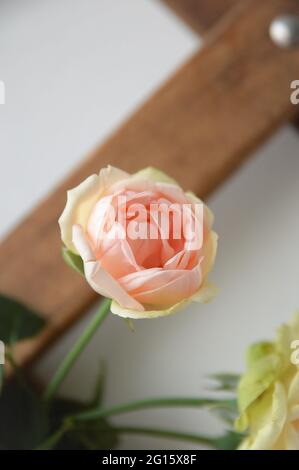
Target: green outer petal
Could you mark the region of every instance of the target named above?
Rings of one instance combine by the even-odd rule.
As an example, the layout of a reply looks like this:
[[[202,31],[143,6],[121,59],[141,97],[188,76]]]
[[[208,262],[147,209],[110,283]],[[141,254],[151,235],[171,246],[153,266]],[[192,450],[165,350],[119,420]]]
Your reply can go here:
[[[166,183],[175,185],[180,187],[180,186],[176,181],[160,170],[157,169],[153,167],[147,167],[137,172],[133,175],[131,175],[135,178],[136,177],[144,179],[148,179],[155,182]]]
[[[277,386],[279,380],[285,381],[292,371],[290,361],[290,346],[292,339],[299,337],[299,312],[296,312],[289,323],[281,325],[277,332],[276,338],[273,343],[263,342],[254,344],[247,350],[247,364],[248,370],[241,378],[238,388],[238,404],[240,412],[240,416],[235,423],[235,428],[240,432],[244,432],[249,426],[252,431],[252,426],[257,425],[258,411],[261,404],[271,391],[271,387],[275,386],[277,394],[279,390]],[[292,402],[294,395],[297,399],[299,389],[298,385],[299,381],[297,377],[298,383],[295,379],[291,384],[289,390],[289,401]],[[276,404],[273,404],[274,416],[278,413]],[[263,430],[263,439],[267,437],[268,429]],[[274,394],[273,399],[279,396]],[[252,443],[252,434],[249,439]],[[246,440],[245,445],[250,441]],[[250,447],[254,447],[253,442]]]
[[[166,309],[162,310],[139,311],[131,309],[126,309],[120,306],[117,302],[113,300],[111,306],[111,311],[112,313],[124,318],[139,319],[148,319],[161,317],[171,315],[190,303],[191,299],[186,299]]]
[[[209,302],[214,299],[214,297],[218,294],[219,290],[218,287],[211,283],[207,281],[204,281],[204,282],[196,293],[191,296],[190,300],[196,302],[204,304]]]
[[[249,406],[260,396],[266,391],[279,375],[281,368],[281,357],[277,354],[271,354],[254,363],[254,366],[247,371],[241,378],[238,388],[238,405],[241,414],[246,411]]]
[[[243,433],[248,429],[249,425],[249,420],[247,412],[244,412],[235,420],[234,427],[237,432]]]
[[[77,186],[67,191],[67,201],[64,209],[58,221],[61,232],[61,238],[66,247],[73,252],[77,254],[77,251],[72,241],[72,228],[74,224],[78,223],[85,228],[90,211],[99,197],[101,191],[99,175],[93,174],[88,177]]]
[[[248,368],[249,368],[255,365],[255,363],[264,357],[274,353],[274,347],[273,343],[269,342],[259,342],[253,344],[247,349],[246,356],[246,363]]]
[[[212,211],[209,208],[195,193],[191,191],[188,191],[184,194],[190,199],[191,203],[197,204],[195,203],[204,204],[204,208],[206,220],[207,220],[210,228],[213,226],[214,222],[214,215]]]
[[[266,396],[263,404],[262,400],[252,407],[251,414],[255,429],[253,435],[253,440],[251,446],[251,450],[272,450],[275,446],[279,437],[283,431],[284,426],[286,422],[288,410],[287,409],[287,400],[285,388],[280,382],[275,382],[273,389],[268,391],[271,393],[270,401]]]
[[[290,345],[293,339],[299,339],[299,313],[295,312],[290,322],[286,324],[281,325],[277,332],[275,344],[276,349],[282,356],[284,360],[284,365],[286,369],[290,364]]]
[[[71,267],[73,269],[80,274],[84,276],[84,264],[82,258],[78,255],[74,253],[67,248],[66,247],[62,247],[62,256],[67,265]]]
[[[290,328],[292,332],[292,339],[299,339],[299,311],[296,311],[293,315],[289,324]]]

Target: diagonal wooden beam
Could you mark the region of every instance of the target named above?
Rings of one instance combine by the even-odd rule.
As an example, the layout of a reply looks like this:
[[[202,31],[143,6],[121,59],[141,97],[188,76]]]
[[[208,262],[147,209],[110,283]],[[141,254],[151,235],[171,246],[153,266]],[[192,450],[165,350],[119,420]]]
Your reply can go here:
[[[23,363],[35,357],[48,344],[61,333],[95,300],[96,296],[81,278],[63,264],[60,254],[60,242],[57,221],[65,203],[66,190],[76,185],[84,178],[108,164],[118,166],[132,172],[148,165],[157,166],[179,180],[182,185],[205,197],[221,184],[257,146],[273,133],[277,127],[298,114],[299,109],[290,104],[289,82],[299,76],[299,49],[282,50],[276,47],[268,37],[268,27],[271,20],[277,15],[286,11],[299,13],[298,0],[242,0],[206,37],[203,48],[183,66],[115,133],[98,149],[93,152],[88,158],[3,241],[0,247],[0,264],[6,268],[0,271],[0,291],[21,299],[48,318],[48,325],[41,336],[20,346],[17,353],[19,360]]]
[[[224,16],[228,13],[230,9],[237,5],[238,0],[161,0],[161,2],[165,4],[176,13],[176,15],[189,25],[196,33],[202,34],[212,27]],[[299,131],[299,118],[297,117],[293,122],[295,129]],[[285,12],[289,12],[286,9]]]
[[[196,32],[201,34],[216,24],[219,19],[227,13],[234,6],[236,6],[239,0],[160,0],[170,8],[182,19]]]

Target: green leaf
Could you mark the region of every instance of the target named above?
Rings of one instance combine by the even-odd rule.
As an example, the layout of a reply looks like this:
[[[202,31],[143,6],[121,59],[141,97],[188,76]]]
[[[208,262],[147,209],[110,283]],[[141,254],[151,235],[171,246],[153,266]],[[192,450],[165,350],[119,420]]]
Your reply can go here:
[[[87,409],[89,409],[98,408],[101,404],[102,403],[104,394],[106,381],[107,371],[104,361],[103,360],[100,366],[100,371],[97,378],[93,395],[92,399],[88,404]]]
[[[238,409],[237,401],[233,399],[231,400],[225,400],[219,401],[219,403],[214,405],[210,407],[210,410],[214,413],[223,421],[231,426],[233,426],[234,423],[239,414]]]
[[[90,423],[76,423],[68,430],[61,435],[58,440],[54,442],[51,446],[47,446],[47,449],[52,448],[56,450],[77,450],[86,449],[90,450],[103,449],[111,449],[117,445],[118,439],[117,433],[115,432],[106,419],[99,419]],[[86,405],[72,400],[57,399],[52,402],[50,419],[51,423],[51,431],[48,435],[55,434],[56,429],[60,429],[64,422],[67,422],[69,416],[86,408]]]
[[[126,324],[130,330],[131,332],[135,332],[135,329],[134,324],[131,318],[123,318]]]
[[[100,419],[94,422],[84,423],[80,423],[74,430],[69,433],[68,437],[74,440],[79,442],[85,449],[92,450],[103,450],[112,449],[116,447],[119,441],[118,434],[110,424],[104,419]]]
[[[68,450],[97,448],[102,449],[106,444],[112,446],[116,438],[116,434],[105,419],[100,419],[88,425],[79,423],[75,423],[70,430],[61,433],[57,430],[63,429],[65,423],[69,422],[69,417],[81,411],[87,410],[91,407],[99,407],[102,401],[106,376],[106,368],[101,363],[100,373],[98,377],[92,399],[89,403],[84,403],[73,400],[56,398],[51,404],[50,411],[50,432],[48,437],[45,442],[40,444],[41,448],[53,448],[59,450]],[[99,429],[103,431],[103,435],[101,435]],[[55,435],[54,439],[50,438]]]
[[[15,377],[14,379],[7,382],[3,388],[0,400],[0,448],[3,450],[17,450],[34,449],[45,437],[48,431],[48,422],[45,410],[38,396],[33,389],[30,388],[29,385],[21,381],[19,377]]]
[[[3,295],[0,295],[0,340],[7,344],[11,345],[17,341],[36,335],[41,330],[44,325],[44,320],[33,311],[21,303],[13,299]]]
[[[73,269],[80,274],[84,276],[84,264],[82,258],[78,255],[75,254],[65,247],[63,247],[62,250],[62,256],[65,262]]]
[[[56,429],[60,427],[65,418],[74,413],[82,411],[85,409],[85,405],[78,401],[70,399],[59,398],[55,398],[52,402],[49,412],[50,428],[50,432],[55,432]]]
[[[244,435],[232,431],[228,431],[226,434],[220,437],[214,439],[213,442],[215,447],[221,450],[236,450],[239,446],[241,442],[244,438]]]
[[[209,379],[210,378],[216,382],[215,386],[211,387],[212,390],[227,391],[236,392],[238,384],[240,379],[240,375],[236,374],[228,373],[217,373],[219,374],[214,374],[209,376]]]

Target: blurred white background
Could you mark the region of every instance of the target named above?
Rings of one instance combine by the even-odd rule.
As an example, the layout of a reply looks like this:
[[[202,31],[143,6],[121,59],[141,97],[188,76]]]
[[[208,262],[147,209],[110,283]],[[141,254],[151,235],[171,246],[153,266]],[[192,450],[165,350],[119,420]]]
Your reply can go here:
[[[0,7],[0,79],[6,83],[6,104],[0,106],[0,149],[1,161],[0,236],[4,234],[42,197],[96,144],[101,141],[179,65],[199,47],[199,39],[168,10],[155,0],[2,0]],[[292,127],[285,127],[212,196],[209,202],[216,216],[216,229],[220,236],[218,257],[212,278],[220,288],[220,294],[214,302],[206,306],[191,306],[173,317],[148,321],[135,322],[136,332],[132,334],[120,319],[111,315],[78,362],[62,389],[62,393],[76,397],[89,398],[101,359],[105,359],[108,367],[106,403],[113,404],[130,400],[163,395],[205,395],[206,375],[219,371],[242,371],[244,350],[249,342],[273,336],[275,328],[299,307],[299,210],[299,158],[298,153],[299,135]],[[206,434],[220,432],[218,421],[206,412],[172,409],[134,413],[115,420],[119,423],[162,427]],[[41,378],[47,380],[92,313],[88,312],[86,318],[53,347],[34,369]],[[196,448],[185,443],[131,436],[123,439],[122,448],[173,449]]]

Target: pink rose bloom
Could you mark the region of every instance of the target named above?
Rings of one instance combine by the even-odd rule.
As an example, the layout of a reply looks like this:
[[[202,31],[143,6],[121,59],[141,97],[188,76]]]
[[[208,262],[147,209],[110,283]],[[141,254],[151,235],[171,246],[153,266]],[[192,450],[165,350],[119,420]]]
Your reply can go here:
[[[95,291],[101,295],[112,299],[111,311],[123,317],[134,318],[151,318],[171,314],[183,305],[191,301],[208,302],[215,294],[215,289],[206,279],[213,265],[217,247],[217,235],[212,230],[213,217],[207,207],[192,193],[183,191],[175,181],[163,173],[153,168],[148,168],[132,175],[110,166],[101,170],[99,174],[90,176],[78,186],[68,192],[66,206],[59,220],[62,239],[70,257],[80,256],[83,262],[85,279]]]

